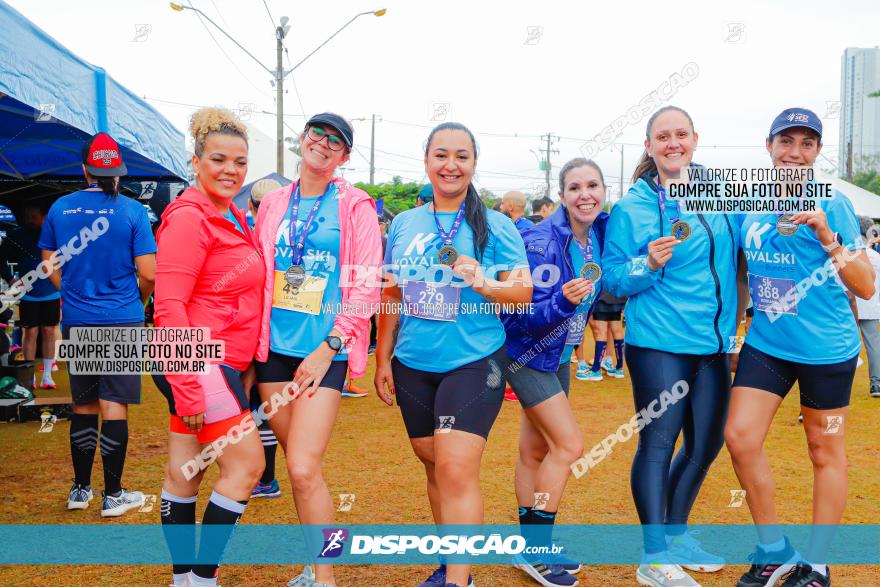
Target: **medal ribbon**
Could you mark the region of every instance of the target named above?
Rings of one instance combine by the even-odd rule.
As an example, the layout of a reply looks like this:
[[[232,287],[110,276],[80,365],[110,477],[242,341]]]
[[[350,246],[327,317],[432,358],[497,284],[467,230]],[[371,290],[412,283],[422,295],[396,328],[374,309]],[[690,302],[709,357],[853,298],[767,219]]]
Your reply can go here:
[[[672,225],[680,219],[680,216],[671,217],[667,216],[666,211],[666,192],[664,187],[660,184],[660,180],[658,175],[658,186],[657,184],[659,199],[659,205],[661,213],[666,220]]]
[[[464,216],[465,206],[465,200],[463,200],[457,213],[451,228],[448,234],[442,227],[436,213],[436,208],[433,209],[433,213],[438,232],[442,240],[444,245],[452,245],[453,240],[459,229]]]
[[[585,242],[583,245],[577,238],[573,238],[579,249],[583,257],[584,265],[593,262],[592,228],[592,225],[587,233]]]
[[[295,190],[291,197],[292,201],[289,229],[289,242],[293,247],[291,255],[291,259],[292,265],[300,265],[302,258],[302,252],[307,234],[310,226],[316,216],[321,203],[324,197],[330,189],[332,182],[327,185],[323,194],[318,197],[309,214],[302,228],[301,233],[297,239],[296,232],[296,225],[301,197],[298,181]]]

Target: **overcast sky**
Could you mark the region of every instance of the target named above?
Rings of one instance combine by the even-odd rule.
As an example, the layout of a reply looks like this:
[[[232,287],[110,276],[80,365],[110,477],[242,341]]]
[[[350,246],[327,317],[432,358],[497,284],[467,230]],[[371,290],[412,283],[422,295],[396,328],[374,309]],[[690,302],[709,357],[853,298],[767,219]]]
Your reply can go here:
[[[330,109],[354,120],[356,149],[344,175],[354,181],[368,179],[371,113],[383,117],[376,127],[376,180],[387,181],[395,174],[414,181],[423,181],[422,148],[429,129],[443,118],[462,122],[476,132],[481,150],[476,183],[500,194],[513,188],[532,193],[544,181],[535,153],[544,146],[539,137],[548,132],[564,138],[554,144],[552,183],[564,161],[581,154],[582,145],[691,62],[700,72],[667,101],[690,111],[701,139],[695,161],[716,166],[767,165],[763,142],[773,117],[784,108],[797,105],[814,109],[825,123],[823,170],[837,166],[838,123],[833,105],[840,100],[840,61],[844,48],[880,45],[880,3],[866,0],[678,2],[466,1],[362,1],[292,2],[253,0],[190,0],[269,67],[275,64],[274,21],[288,15],[292,27],[285,44],[290,54],[284,67],[294,64],[358,12],[386,7],[385,17],[362,16],[295,71],[283,102],[288,125],[300,130],[305,116]],[[106,69],[111,76],[153,105],[183,131],[195,106],[215,105],[275,112],[275,95],[269,74],[192,11],[174,12],[164,1],[6,0],[18,10],[79,56]],[[617,142],[624,144],[624,176],[631,176],[644,136],[645,119],[625,127]],[[595,156],[616,194],[619,184],[621,151],[607,148]],[[250,122],[272,137],[275,133],[274,115],[252,114]]]

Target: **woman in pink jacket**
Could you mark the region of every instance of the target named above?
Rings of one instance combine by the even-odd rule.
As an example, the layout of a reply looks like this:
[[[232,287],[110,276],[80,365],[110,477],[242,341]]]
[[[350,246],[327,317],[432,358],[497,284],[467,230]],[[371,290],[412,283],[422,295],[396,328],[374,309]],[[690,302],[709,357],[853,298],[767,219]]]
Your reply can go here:
[[[381,241],[375,203],[366,193],[333,174],[336,168],[348,161],[354,135],[350,124],[338,114],[324,113],[312,116],[299,137],[302,157],[300,178],[290,186],[263,196],[255,231],[262,253],[266,275],[262,319],[257,352],[257,378],[263,402],[291,390],[297,398],[274,412],[269,422],[285,453],[300,524],[328,525],[333,523],[334,505],[322,474],[322,463],[337,415],[347,370],[353,379],[364,375],[369,341],[369,319],[378,305],[380,294],[379,284],[367,282],[368,274],[381,263]],[[316,565],[314,578],[306,571],[290,582],[297,587],[336,585],[331,565]]]
[[[245,126],[227,110],[209,107],[194,113],[190,125],[195,146],[192,162],[196,183],[179,196],[165,209],[158,233],[157,272],[155,296],[155,326],[160,327],[209,327],[211,342],[223,341],[226,352],[220,364],[212,364],[207,375],[168,374],[154,377],[157,386],[170,402],[169,458],[162,493],[161,519],[172,554],[175,586],[217,585],[218,565],[233,527],[238,521],[264,468],[264,455],[246,393],[253,383],[253,363],[261,321],[264,276],[255,240],[242,213],[230,201],[240,190],[247,172],[248,143]],[[200,481],[203,476],[207,444],[211,444],[221,472],[203,516],[198,561],[195,565],[195,510]]]

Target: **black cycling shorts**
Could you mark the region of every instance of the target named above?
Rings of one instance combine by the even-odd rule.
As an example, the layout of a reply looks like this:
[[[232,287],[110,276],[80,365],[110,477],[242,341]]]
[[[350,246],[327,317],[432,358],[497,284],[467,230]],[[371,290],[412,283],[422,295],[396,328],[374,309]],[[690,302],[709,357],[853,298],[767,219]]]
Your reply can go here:
[[[427,437],[452,430],[464,431],[487,438],[503,403],[505,385],[503,370],[508,361],[503,347],[486,357],[447,372],[436,373],[414,369],[406,366],[395,357],[392,361],[392,370],[397,400],[409,438]]]
[[[838,409],[849,405],[852,387],[858,359],[858,355],[846,361],[830,364],[804,364],[774,357],[745,343],[741,350],[733,386],[756,388],[785,397],[796,381],[799,385],[801,405],[811,409],[822,410]]]

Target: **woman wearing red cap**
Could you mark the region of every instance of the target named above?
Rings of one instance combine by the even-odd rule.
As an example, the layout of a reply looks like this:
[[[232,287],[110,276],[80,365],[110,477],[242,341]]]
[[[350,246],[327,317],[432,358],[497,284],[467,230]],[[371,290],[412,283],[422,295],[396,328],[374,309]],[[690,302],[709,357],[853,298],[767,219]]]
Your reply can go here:
[[[334,174],[336,168],[348,161],[353,137],[351,126],[339,114],[323,113],[310,118],[299,138],[302,157],[300,178],[290,186],[264,195],[255,227],[264,262],[265,282],[262,322],[257,351],[257,377],[263,402],[288,389],[298,398],[277,410],[268,421],[286,453],[288,470],[300,524],[330,525],[334,518],[334,505],[322,473],[322,464],[339,408],[347,369],[354,380],[365,373],[369,340],[369,320],[379,300],[380,288],[367,284],[364,269],[380,266],[382,246],[375,203],[367,194]],[[297,587],[335,585],[332,565],[317,565],[314,578],[306,571],[290,582]]]
[[[264,276],[258,261],[257,245],[244,216],[230,201],[240,190],[247,172],[248,148],[246,128],[230,111],[209,107],[194,113],[190,123],[195,147],[192,162],[196,183],[167,206],[157,235],[158,247],[155,323],[157,327],[209,327],[211,340],[226,344],[222,364],[213,364],[205,375],[170,374],[154,377],[157,386],[168,399],[171,412],[167,470],[162,492],[162,522],[172,549],[174,585],[217,585],[218,563],[234,526],[241,517],[264,468],[263,451],[249,407],[247,392],[253,381],[253,361],[259,329]],[[223,449],[215,448],[220,474],[202,518],[199,564],[195,564],[195,516],[196,500],[204,469],[187,479],[188,464],[221,437],[228,441]]]

